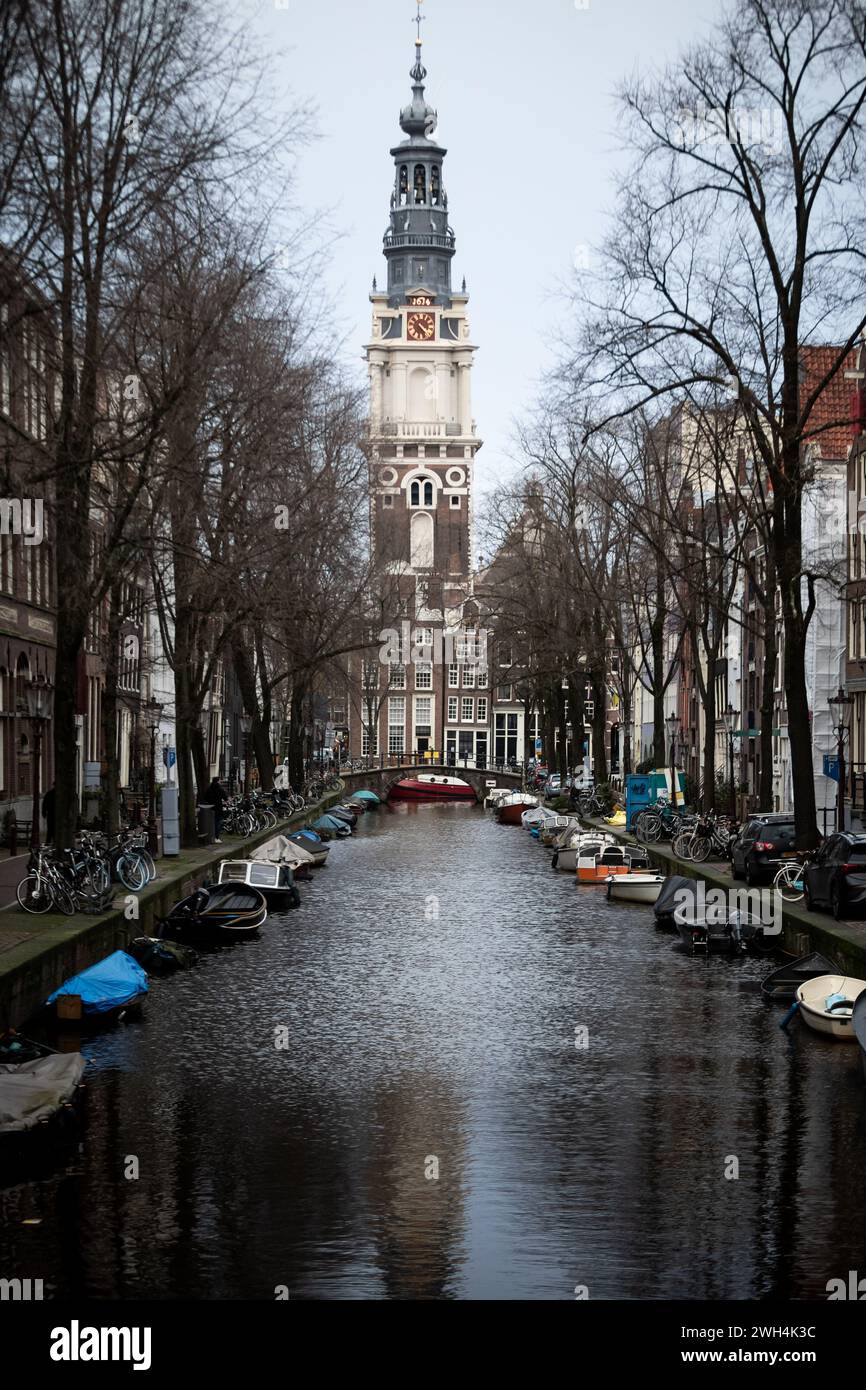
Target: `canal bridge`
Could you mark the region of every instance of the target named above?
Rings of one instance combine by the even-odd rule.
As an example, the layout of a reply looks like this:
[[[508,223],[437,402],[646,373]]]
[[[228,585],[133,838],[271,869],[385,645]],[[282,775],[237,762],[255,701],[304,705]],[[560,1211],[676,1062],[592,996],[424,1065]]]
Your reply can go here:
[[[383,801],[387,800],[395,785],[405,778],[426,774],[459,777],[474,789],[477,802],[482,802],[489,789],[494,786],[519,791],[523,785],[523,774],[518,772],[446,766],[424,762],[352,772],[341,771],[340,775],[349,795],[362,789],[374,791]]]

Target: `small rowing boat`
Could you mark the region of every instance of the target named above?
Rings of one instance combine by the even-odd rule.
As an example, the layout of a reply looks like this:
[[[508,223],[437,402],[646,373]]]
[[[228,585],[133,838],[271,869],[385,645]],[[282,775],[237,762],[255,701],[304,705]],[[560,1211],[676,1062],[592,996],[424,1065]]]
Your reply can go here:
[[[814,952],[794,960],[788,961],[773,971],[761,983],[761,993],[766,999],[789,1002],[794,998],[798,987],[805,982],[822,975],[833,974],[837,969],[834,963],[820,953]]]
[[[160,925],[171,934],[177,933],[209,937],[219,940],[240,939],[255,934],[267,920],[267,903],[261,892],[254,888],[234,883],[203,887],[174,906]]]
[[[866,989],[866,980],[834,974],[825,974],[806,981],[796,989],[796,998],[801,1016],[811,1029],[837,1041],[853,1042],[857,1040],[853,1026],[853,1013],[856,1002]]]
[[[663,875],[630,871],[625,874],[610,876],[607,881],[607,895],[610,900],[633,903],[652,904],[656,902],[665,880]]]
[[[118,950],[91,967],[68,979],[47,998],[45,1008],[51,1019],[78,1027],[93,1027],[114,1023],[134,1012],[140,1011],[148,991],[147,974],[138,962],[124,951]]]

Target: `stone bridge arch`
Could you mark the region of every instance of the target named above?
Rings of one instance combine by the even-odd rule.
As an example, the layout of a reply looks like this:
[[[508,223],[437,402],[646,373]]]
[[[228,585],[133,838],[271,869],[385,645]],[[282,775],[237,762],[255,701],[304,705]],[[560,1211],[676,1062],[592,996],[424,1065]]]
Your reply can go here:
[[[459,777],[474,789],[477,801],[482,803],[491,785],[512,790],[520,790],[523,784],[522,773],[433,765],[423,763],[353,772],[340,772],[348,795],[364,789],[373,791],[385,802],[396,784],[405,778],[425,774]]]

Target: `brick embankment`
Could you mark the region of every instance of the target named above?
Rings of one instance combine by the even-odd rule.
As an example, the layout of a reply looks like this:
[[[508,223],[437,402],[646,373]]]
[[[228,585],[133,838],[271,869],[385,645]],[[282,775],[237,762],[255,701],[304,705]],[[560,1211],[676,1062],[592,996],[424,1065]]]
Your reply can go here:
[[[787,904],[780,897],[779,901],[782,911],[782,932],[780,936],[780,949],[795,955],[802,955],[816,949],[835,962],[848,974],[866,979],[866,920],[835,921],[829,914],[808,911],[803,904]],[[729,865],[721,862],[702,864],[679,860],[667,844],[650,844],[640,846],[648,851],[650,861],[663,872],[703,880],[710,886],[727,890],[744,889],[745,885],[732,879]],[[622,829],[594,819],[585,818],[583,822],[594,829],[603,829],[623,841],[635,843],[634,837]]]
[[[21,1026],[63,981],[127,945],[134,936],[151,935],[158,919],[166,915],[174,904],[213,877],[220,861],[230,856],[243,857],[278,834],[297,829],[322,814],[328,807],[342,800],[344,793],[337,792],[274,827],[241,841],[232,837],[224,844],[182,851],[180,855],[157,860],[157,879],[138,894],[128,894],[122,885],[116,885],[114,903],[103,915],[78,914],[71,919],[58,914],[33,915],[20,911],[0,911],[0,1032]],[[22,859],[21,875],[26,872],[26,859]],[[125,915],[134,910],[138,916]]]

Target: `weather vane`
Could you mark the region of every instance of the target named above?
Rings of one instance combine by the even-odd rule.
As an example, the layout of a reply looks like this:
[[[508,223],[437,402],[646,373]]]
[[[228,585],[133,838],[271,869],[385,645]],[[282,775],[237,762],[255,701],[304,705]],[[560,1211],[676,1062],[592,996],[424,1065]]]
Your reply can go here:
[[[421,9],[424,0],[416,0],[417,10],[417,14],[415,22],[417,26],[417,36],[416,43],[420,46],[422,42],[421,37],[421,24],[425,22],[425,18],[422,14]]]

